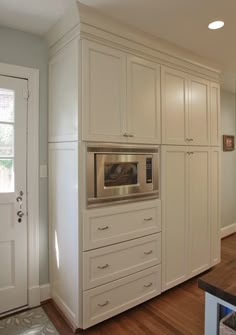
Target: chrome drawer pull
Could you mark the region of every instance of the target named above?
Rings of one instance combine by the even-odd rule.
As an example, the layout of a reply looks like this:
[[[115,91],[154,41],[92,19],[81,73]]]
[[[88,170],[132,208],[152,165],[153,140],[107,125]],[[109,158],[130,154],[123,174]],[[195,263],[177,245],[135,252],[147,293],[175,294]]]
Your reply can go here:
[[[148,255],[153,253],[153,251],[151,250],[147,252],[144,252],[144,254]]]
[[[144,218],[144,221],[150,221],[154,219],[151,217],[149,218]]]
[[[102,269],[104,269],[109,267],[109,264],[105,264],[104,266],[97,266],[97,268]]]
[[[109,229],[109,226],[104,226],[106,227],[98,227],[98,230],[105,230]]]
[[[98,304],[99,307],[103,307],[109,304],[109,301],[106,301],[106,302],[102,304]]]
[[[153,285],[152,282],[146,285],[143,286],[146,288],[151,287]]]

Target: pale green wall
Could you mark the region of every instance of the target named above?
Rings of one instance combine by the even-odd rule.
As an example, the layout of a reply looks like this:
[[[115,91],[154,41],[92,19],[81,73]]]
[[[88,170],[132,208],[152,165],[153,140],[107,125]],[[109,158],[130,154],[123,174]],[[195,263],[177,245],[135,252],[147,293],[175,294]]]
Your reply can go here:
[[[236,151],[226,152],[221,151],[221,191],[221,226],[224,227],[236,223]],[[221,93],[221,135],[225,134],[228,135],[235,135],[236,122],[235,105],[235,94],[223,91]]]
[[[0,27],[0,63],[6,63],[39,69],[40,79],[40,103],[39,126],[39,147],[40,145],[39,156],[40,164],[47,164],[47,73],[48,53],[46,41],[39,37],[26,33],[4,27]],[[48,283],[49,279],[48,270],[48,219],[47,196],[47,179],[40,179],[40,198],[39,202],[40,220],[40,270],[39,268],[40,276],[40,284]]]

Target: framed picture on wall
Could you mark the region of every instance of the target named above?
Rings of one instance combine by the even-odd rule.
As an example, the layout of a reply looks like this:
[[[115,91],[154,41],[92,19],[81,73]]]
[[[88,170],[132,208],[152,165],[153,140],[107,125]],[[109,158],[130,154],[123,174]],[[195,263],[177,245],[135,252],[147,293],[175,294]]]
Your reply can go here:
[[[233,151],[235,146],[234,141],[234,136],[230,135],[223,135],[223,151]]]

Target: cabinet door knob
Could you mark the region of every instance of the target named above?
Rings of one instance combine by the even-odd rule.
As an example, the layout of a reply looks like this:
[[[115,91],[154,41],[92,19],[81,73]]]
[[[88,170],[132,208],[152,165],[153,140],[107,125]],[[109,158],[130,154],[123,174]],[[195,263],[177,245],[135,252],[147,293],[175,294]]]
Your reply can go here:
[[[106,227],[98,227],[98,230],[102,230],[101,231],[109,229],[109,226],[104,226]]]
[[[149,255],[153,253],[153,251],[151,249],[150,251],[144,252],[144,254]]]
[[[150,217],[148,218],[144,218],[144,221],[150,221],[154,218]]]
[[[101,304],[98,304],[99,307],[103,307],[109,304],[109,303],[108,299],[107,301]]]
[[[143,286],[146,288],[151,287],[153,285],[151,281],[149,284]]]
[[[102,269],[108,268],[109,266],[109,264],[106,264],[102,266],[98,266],[97,268]]]

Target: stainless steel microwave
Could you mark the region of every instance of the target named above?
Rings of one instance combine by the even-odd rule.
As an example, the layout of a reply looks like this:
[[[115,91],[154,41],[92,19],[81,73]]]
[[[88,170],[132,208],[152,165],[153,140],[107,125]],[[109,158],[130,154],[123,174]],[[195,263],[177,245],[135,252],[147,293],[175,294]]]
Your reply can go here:
[[[159,194],[159,150],[158,146],[140,146],[126,146],[92,145],[87,147],[87,203],[88,207],[101,204],[117,201],[131,201],[152,198],[158,198]]]

